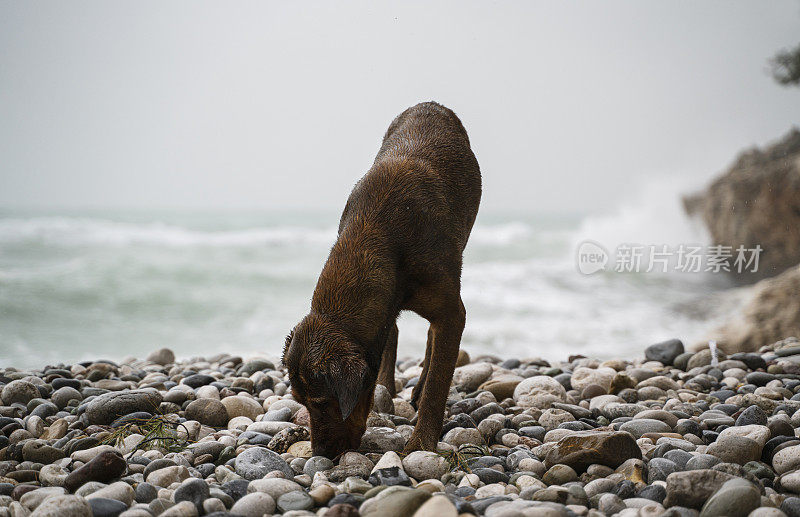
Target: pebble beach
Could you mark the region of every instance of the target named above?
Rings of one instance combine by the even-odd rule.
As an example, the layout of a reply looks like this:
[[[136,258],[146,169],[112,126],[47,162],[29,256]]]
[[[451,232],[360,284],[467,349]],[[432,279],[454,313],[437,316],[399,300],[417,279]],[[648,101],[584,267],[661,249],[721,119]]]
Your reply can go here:
[[[170,349],[157,350],[144,359],[55,364],[40,370],[0,368],[0,517],[49,516],[237,516],[287,515],[441,517],[463,515],[510,516],[800,516],[800,340],[789,338],[751,353],[690,352],[676,339],[643,348],[640,357],[600,361],[579,355],[555,361],[460,354],[437,452],[401,453],[416,421],[410,395],[421,371],[419,358],[397,362],[397,397],[379,385],[359,452],[347,452],[335,461],[311,454],[307,410],[292,399],[287,372],[277,360],[222,355],[178,360]]]

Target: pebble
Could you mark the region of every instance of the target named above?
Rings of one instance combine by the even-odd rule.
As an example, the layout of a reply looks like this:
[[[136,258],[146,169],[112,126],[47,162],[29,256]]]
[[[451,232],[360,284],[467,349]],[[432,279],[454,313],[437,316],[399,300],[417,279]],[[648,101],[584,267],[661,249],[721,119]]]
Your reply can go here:
[[[735,478],[726,482],[706,501],[701,510],[700,517],[740,517],[744,517],[760,505],[761,499],[759,490],[750,483],[740,478]]]
[[[303,491],[294,491],[292,492],[288,492],[280,496],[277,501],[277,508],[282,512],[302,510],[309,510],[313,508],[315,503],[314,502],[310,495]]]
[[[292,469],[281,456],[271,450],[261,447],[253,447],[246,450],[237,456],[235,462],[235,467],[236,473],[244,479],[253,480],[259,479],[272,472],[277,471],[281,472],[288,477],[293,477],[294,473]]]
[[[402,466],[407,474],[419,481],[431,479],[440,479],[444,474],[450,470],[450,466],[445,458],[435,453],[427,451],[414,451],[406,456],[402,461]]]
[[[225,427],[229,419],[228,412],[225,405],[221,402],[212,398],[201,398],[190,402],[185,411],[186,418],[190,420],[195,420],[205,425],[218,428]]]
[[[254,492],[244,496],[235,503],[231,509],[231,513],[235,515],[240,515],[243,517],[260,517],[272,514],[276,508],[276,504],[273,498],[268,494],[260,492]]]
[[[98,396],[87,405],[85,413],[90,424],[108,425],[121,416],[134,412],[146,412],[158,407],[164,398],[156,389],[139,389],[107,393]]]
[[[92,517],[92,508],[87,500],[81,497],[72,495],[62,495],[48,498],[37,507],[30,515],[32,517]]]
[[[676,358],[684,353],[684,345],[679,339],[672,339],[666,341],[651,345],[646,348],[644,352],[646,359],[650,361],[658,361],[665,365],[673,365]]]

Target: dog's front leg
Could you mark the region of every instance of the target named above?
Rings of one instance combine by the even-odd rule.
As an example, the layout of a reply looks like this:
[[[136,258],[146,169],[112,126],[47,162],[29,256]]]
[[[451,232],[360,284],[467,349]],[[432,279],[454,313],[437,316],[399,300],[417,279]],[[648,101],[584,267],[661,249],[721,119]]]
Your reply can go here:
[[[377,383],[381,384],[387,388],[392,397],[396,396],[395,372],[396,366],[396,360],[398,336],[398,328],[396,322],[389,331],[384,348],[380,367],[377,378]]]
[[[418,420],[414,431],[405,448],[405,453],[417,450],[426,450],[435,451],[441,434],[446,403],[458,355],[459,346],[465,323],[465,310],[459,295],[444,312],[438,313],[431,320],[432,339],[429,366],[418,405]]]

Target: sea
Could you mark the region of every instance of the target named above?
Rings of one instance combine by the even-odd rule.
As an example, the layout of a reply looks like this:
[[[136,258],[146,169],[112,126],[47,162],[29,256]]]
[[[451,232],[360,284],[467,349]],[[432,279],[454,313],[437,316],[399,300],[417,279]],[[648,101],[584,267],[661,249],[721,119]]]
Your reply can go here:
[[[127,356],[143,357],[156,348],[170,347],[180,359],[224,353],[279,358],[288,331],[306,314],[319,272],[336,237],[339,212],[319,210],[210,211],[190,210],[13,210],[0,210],[0,365],[28,368],[93,359],[119,360]],[[501,357],[564,359],[576,353],[600,358],[640,356],[648,344],[680,337],[687,345],[700,341],[731,313],[726,304],[738,293],[726,275],[710,272],[615,270],[613,255],[604,269],[585,275],[578,266],[578,248],[587,240],[610,252],[623,243],[677,246],[684,243],[708,243],[701,225],[685,217],[678,194],[657,186],[632,202],[597,214],[481,210],[465,254],[461,294],[468,314],[461,346],[472,355],[491,354]],[[427,322],[411,312],[401,314],[398,357],[420,357],[424,354]]]

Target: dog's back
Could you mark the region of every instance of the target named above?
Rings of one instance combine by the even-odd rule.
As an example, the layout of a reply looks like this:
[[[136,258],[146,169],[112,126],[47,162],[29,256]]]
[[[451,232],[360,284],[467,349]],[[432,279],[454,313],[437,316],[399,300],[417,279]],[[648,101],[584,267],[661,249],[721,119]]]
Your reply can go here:
[[[481,180],[479,167],[463,125],[453,111],[435,102],[419,103],[404,111],[389,126],[372,168],[356,185],[347,202],[340,224],[340,233],[354,220],[373,220],[388,229],[395,228],[414,229],[414,232],[402,232],[397,235],[398,244],[417,257],[441,250],[453,250],[449,244],[455,240],[459,256],[465,247],[478,210],[481,194]]]

